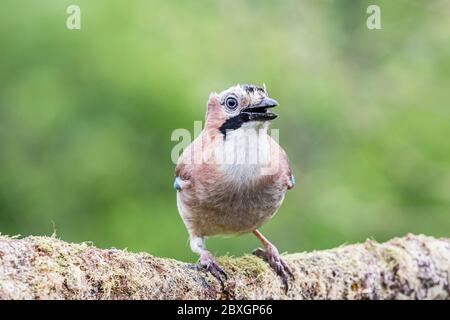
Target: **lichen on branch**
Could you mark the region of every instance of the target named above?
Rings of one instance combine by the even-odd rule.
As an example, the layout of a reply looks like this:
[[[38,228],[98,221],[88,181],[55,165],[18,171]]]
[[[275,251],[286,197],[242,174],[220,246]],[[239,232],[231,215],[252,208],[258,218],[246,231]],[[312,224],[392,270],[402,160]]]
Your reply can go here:
[[[241,257],[222,257],[218,259],[229,277],[223,288],[214,278],[204,271],[200,271],[192,264],[180,262],[175,260],[155,257],[145,253],[135,253],[114,249],[99,249],[87,243],[75,244],[67,243],[54,237],[28,237],[21,239],[0,235],[0,299],[450,299],[450,239],[438,239],[421,235],[410,235],[400,238],[395,238],[385,243],[378,243],[371,239],[361,244],[349,245],[323,251],[289,254],[284,257],[294,271],[295,279],[291,281],[287,294],[277,275],[259,258],[248,255]]]

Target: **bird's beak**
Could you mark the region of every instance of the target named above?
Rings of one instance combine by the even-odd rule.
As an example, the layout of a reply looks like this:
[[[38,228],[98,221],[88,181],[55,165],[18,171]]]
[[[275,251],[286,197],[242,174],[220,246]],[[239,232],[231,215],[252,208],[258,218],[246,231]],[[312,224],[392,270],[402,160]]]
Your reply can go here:
[[[269,121],[274,119],[278,117],[278,115],[274,113],[267,110],[267,109],[272,108],[278,106],[278,102],[272,98],[266,97],[260,103],[248,107],[243,109],[241,113],[247,115],[250,121],[254,120],[255,121]]]
[[[278,106],[278,102],[272,98],[266,97],[258,104],[254,106],[251,107],[253,108],[272,108]]]

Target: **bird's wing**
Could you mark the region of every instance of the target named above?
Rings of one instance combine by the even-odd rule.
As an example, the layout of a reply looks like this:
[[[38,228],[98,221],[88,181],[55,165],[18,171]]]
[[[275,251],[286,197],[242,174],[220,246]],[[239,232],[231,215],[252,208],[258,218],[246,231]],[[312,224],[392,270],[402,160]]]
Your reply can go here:
[[[296,183],[295,177],[294,176],[290,168],[289,167],[289,171],[287,175],[287,185],[288,189],[290,189],[294,188],[294,187]]]
[[[283,149],[281,148],[280,147],[281,151],[282,163],[285,168],[284,172],[282,173],[285,175],[286,179],[286,184],[288,189],[290,189],[294,188],[295,184],[296,183],[295,178],[292,172],[292,170],[289,164],[289,160],[287,155]]]
[[[286,185],[288,189],[292,189],[295,185],[296,182],[290,166],[288,157],[286,153],[280,145],[274,140],[270,137],[271,141],[271,148],[273,148],[280,158],[280,173],[285,180]]]
[[[193,145],[197,142],[195,141],[185,149],[179,158],[175,170],[175,175],[174,188],[179,191],[188,188],[192,186],[192,179],[194,168],[194,160],[193,149],[194,151]]]

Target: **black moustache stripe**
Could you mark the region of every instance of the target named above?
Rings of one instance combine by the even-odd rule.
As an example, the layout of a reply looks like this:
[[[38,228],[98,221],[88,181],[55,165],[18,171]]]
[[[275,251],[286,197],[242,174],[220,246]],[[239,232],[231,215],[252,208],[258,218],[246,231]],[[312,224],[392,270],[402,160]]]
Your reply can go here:
[[[234,130],[238,129],[245,123],[249,121],[249,115],[245,113],[242,113],[228,119],[223,123],[219,129],[222,134],[223,134],[224,138],[225,140],[226,138],[227,130]]]

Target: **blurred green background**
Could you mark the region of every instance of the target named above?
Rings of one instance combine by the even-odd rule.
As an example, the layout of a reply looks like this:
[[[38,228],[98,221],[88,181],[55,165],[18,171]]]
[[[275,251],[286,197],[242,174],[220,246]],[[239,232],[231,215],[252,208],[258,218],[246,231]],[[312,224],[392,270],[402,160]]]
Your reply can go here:
[[[362,241],[369,237],[381,241],[410,232],[441,236],[450,236],[450,1],[333,1],[329,0],[289,1],[120,1],[102,0],[44,1],[2,0],[0,6],[0,233],[12,235],[50,235],[55,231],[64,240],[76,242],[90,240],[97,246],[123,248],[192,261],[196,259],[188,247],[186,231],[176,209],[175,193],[172,187],[174,166],[169,155],[177,142],[171,142],[171,132],[178,127],[193,130],[193,120],[203,120],[206,100],[211,91],[220,91],[237,83],[266,84],[271,96],[280,102],[279,117],[272,126],[280,129],[280,142],[289,155],[299,185],[289,194],[277,215],[261,230],[283,251],[293,252],[334,247],[343,243]],[[214,253],[239,255],[260,245],[251,235],[211,239],[207,245]],[[81,6],[81,31],[66,29],[67,8],[71,3]],[[381,8],[382,30],[367,30],[368,4],[378,4]]]

